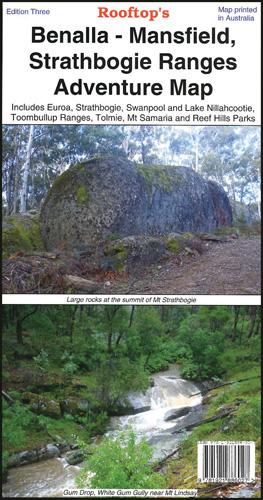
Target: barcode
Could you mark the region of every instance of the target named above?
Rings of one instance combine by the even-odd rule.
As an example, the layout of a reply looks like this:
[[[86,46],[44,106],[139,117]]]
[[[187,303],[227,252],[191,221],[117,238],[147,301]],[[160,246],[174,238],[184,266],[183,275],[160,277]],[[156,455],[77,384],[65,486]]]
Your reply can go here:
[[[198,442],[198,482],[251,482],[255,480],[255,443],[246,441],[244,442],[218,442]]]

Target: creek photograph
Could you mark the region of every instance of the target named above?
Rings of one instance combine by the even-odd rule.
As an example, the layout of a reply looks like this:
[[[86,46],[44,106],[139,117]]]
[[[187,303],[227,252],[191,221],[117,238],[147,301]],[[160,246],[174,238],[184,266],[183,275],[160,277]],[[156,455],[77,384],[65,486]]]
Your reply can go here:
[[[198,496],[210,497],[260,497],[260,473],[261,425],[260,406],[261,315],[259,306],[204,306],[78,305],[3,305],[2,409],[3,413],[3,426],[2,439],[3,463],[3,497],[63,497],[63,491],[79,488],[198,489]],[[251,471],[244,451],[233,478],[227,467],[205,473],[208,456],[203,456],[203,478],[199,481],[197,444],[204,441],[215,442],[255,442],[255,477]]]
[[[259,295],[260,288],[260,126],[197,126],[3,125],[3,256],[2,285],[4,294],[124,294]]]

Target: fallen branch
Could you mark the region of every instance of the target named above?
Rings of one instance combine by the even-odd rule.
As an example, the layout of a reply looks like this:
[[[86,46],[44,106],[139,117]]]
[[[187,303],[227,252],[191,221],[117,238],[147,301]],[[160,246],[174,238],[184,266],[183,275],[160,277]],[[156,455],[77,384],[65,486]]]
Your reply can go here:
[[[168,460],[172,457],[178,452],[180,447],[178,446],[174,451],[164,457],[164,458],[157,462],[154,468],[155,471],[160,470],[167,460]]]
[[[198,491],[198,495],[200,496],[203,494],[209,493],[220,489],[225,489],[237,486],[240,486],[240,483],[228,483],[224,484],[222,483],[219,485],[211,488],[203,489],[199,489]],[[251,484],[250,482],[249,484]]]
[[[45,258],[54,260],[58,258],[59,254],[59,252],[55,253],[47,252],[39,252],[33,251],[31,252],[27,252],[26,251],[25,256],[29,256]]]
[[[201,235],[198,237],[202,240],[207,241],[221,242],[225,242],[230,241],[226,238],[214,235],[209,235],[203,234],[205,235]]]
[[[190,398],[197,395],[201,394],[205,394],[215,389],[229,385],[230,385],[241,382],[250,380],[255,379],[262,378],[259,376],[255,376],[253,377],[247,378],[234,381],[222,383],[223,384],[219,384],[209,389],[205,389],[201,391],[195,393],[189,396]]]
[[[11,404],[13,404],[15,402],[13,398],[7,394],[4,390],[2,390],[2,394],[4,398],[7,401]]]
[[[180,428],[180,429],[172,431],[171,433],[174,434],[179,433],[183,431],[189,430],[195,427],[218,420],[222,418],[224,418],[232,414],[235,411],[232,409],[227,409],[223,410],[212,417],[200,420],[194,423],[186,425],[186,426]]]

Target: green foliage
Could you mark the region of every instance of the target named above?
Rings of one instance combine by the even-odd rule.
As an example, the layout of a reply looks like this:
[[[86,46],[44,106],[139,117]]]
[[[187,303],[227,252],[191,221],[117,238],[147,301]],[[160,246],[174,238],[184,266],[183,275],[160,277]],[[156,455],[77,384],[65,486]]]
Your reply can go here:
[[[3,249],[3,256],[8,257],[9,255],[18,251],[26,251],[43,250],[43,243],[41,237],[38,217],[34,216],[20,215],[15,216],[9,216],[4,218],[3,225],[2,241]]]
[[[9,456],[10,456],[7,450],[4,450],[2,453],[2,473],[6,470],[8,466]]]
[[[144,370],[142,364],[135,363],[128,360],[128,358],[122,358],[120,359],[111,359],[103,363],[97,371],[95,375],[95,387],[93,404],[101,409],[113,411],[118,408],[120,402],[129,391],[144,390],[148,384],[148,378],[147,374]]]
[[[52,425],[53,423],[52,418],[45,416],[41,415],[37,415],[39,416],[36,416],[37,423],[39,427],[40,430],[43,430],[47,432],[48,433],[50,433],[52,429]]]
[[[100,445],[95,448],[93,453],[87,460],[77,479],[77,483],[78,487],[107,488],[163,488],[166,480],[159,474],[154,472],[149,464],[153,452],[144,439],[140,443],[136,444],[136,438],[134,433],[130,432],[128,435],[122,434],[115,440],[106,436]],[[91,470],[93,475],[89,474]]]
[[[220,377],[224,373],[224,368],[220,361],[220,357],[225,341],[225,336],[224,332],[229,319],[229,312],[224,308],[207,309],[201,307],[198,315],[191,315],[181,322],[176,341],[178,347],[177,358],[181,363],[182,368],[181,371],[183,377],[191,379],[207,379],[216,376]]]
[[[108,415],[105,411],[101,411],[98,413],[92,412],[94,411],[89,411],[87,415],[83,416],[76,416],[74,417],[74,421],[83,426],[84,426],[89,436],[97,435],[101,435],[106,431],[106,427],[108,423],[109,419]]]
[[[14,319],[14,311],[21,319],[33,309],[29,306],[7,306],[3,308],[5,327],[3,334],[5,391],[15,400],[19,400],[22,392],[30,391],[39,400],[39,396],[58,402],[73,398],[82,398],[90,403],[81,415],[65,414],[54,418],[32,414],[26,406],[18,404],[7,406],[4,411],[5,428],[4,449],[9,452],[38,448],[51,441],[73,443],[76,435],[88,442],[92,436],[104,433],[111,415],[121,413],[127,401],[127,394],[132,391],[144,391],[149,385],[149,374],[168,368],[169,363],[178,363],[183,377],[200,380],[232,380],[245,378],[247,369],[250,377],[257,376],[260,359],[260,337],[257,328],[249,339],[255,311],[251,306],[240,307],[238,320],[235,324],[237,308],[227,306],[194,306],[190,307],[170,306],[134,306],[106,305],[81,307],[71,306],[39,306],[34,314],[26,318],[23,324],[24,345],[20,346],[17,342]],[[239,399],[243,400],[221,436],[242,438],[242,420],[247,422],[244,427],[253,440],[257,433],[259,380],[254,379],[245,383],[235,384],[219,391],[210,404],[211,416],[222,405],[231,404]],[[205,429],[208,435],[202,434],[205,440],[216,430],[211,422]]]
[[[230,420],[228,432],[230,436],[234,434],[237,435],[248,436],[245,438],[256,442],[259,435],[261,424],[261,401],[259,393],[256,396],[250,397],[241,405],[231,422]]]
[[[19,447],[24,446],[26,443],[27,436],[26,432],[29,426],[31,425],[35,418],[35,415],[19,402],[15,402],[13,405],[8,405],[4,399],[3,402],[3,440],[5,448],[9,449],[14,446]]]
[[[43,372],[47,372],[49,368],[49,357],[47,352],[43,349],[41,349],[40,353],[36,356],[33,358],[35,363],[36,367]]]
[[[68,351],[65,351],[62,356],[61,359],[64,363],[63,369],[62,370],[65,375],[70,377],[78,371],[78,365],[75,361],[74,355],[69,353]]]

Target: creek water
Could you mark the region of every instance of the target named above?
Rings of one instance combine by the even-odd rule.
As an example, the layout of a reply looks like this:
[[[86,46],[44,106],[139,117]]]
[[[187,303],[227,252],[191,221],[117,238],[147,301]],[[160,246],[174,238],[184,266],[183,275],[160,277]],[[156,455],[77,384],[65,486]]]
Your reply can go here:
[[[193,383],[180,378],[178,367],[174,366],[168,370],[153,376],[154,385],[143,394],[138,393],[129,395],[130,402],[137,411],[149,406],[149,410],[131,415],[119,417],[112,417],[110,423],[107,435],[117,436],[119,432],[132,428],[138,439],[145,437],[152,446],[154,451],[154,459],[164,457],[176,449],[178,441],[182,439],[182,434],[172,434],[172,430],[184,423],[190,423],[202,414],[201,395],[191,396],[199,390]],[[74,481],[80,466],[69,466],[64,458],[54,458],[44,461],[10,469],[7,482],[3,486],[3,497],[10,497],[52,497],[61,496],[64,489],[71,489],[75,486]],[[186,407],[191,407],[188,414],[172,420],[166,420],[167,411],[176,410]]]

